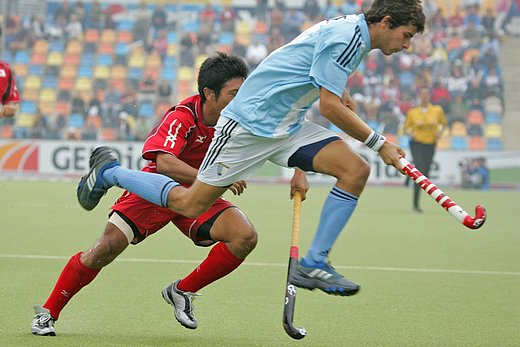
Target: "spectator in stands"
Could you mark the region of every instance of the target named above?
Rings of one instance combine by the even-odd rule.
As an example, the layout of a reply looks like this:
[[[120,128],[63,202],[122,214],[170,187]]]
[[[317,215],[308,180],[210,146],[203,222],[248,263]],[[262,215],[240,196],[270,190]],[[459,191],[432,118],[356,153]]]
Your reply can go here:
[[[489,64],[487,71],[482,80],[482,85],[484,93],[483,98],[487,97],[491,95],[496,95],[503,99],[504,82],[502,78],[498,73],[497,68],[495,64]]]
[[[206,27],[201,27],[200,31],[199,32],[196,36],[197,46],[197,50],[198,54],[209,55],[214,50],[213,47],[213,32]]]
[[[73,12],[72,8],[70,8],[68,0],[63,0],[58,3],[61,3],[60,7],[54,13],[54,20],[56,21],[59,17],[63,17],[67,23],[70,19],[70,17]]]
[[[130,123],[131,123],[130,119],[131,117],[127,112],[123,111],[119,113],[119,122],[117,130],[117,136],[118,140],[125,141],[130,141],[134,140],[134,137],[132,129]]]
[[[284,23],[282,27],[282,33],[285,38],[290,41],[294,38],[301,33],[303,25],[305,21],[305,17],[299,9],[295,8],[291,8],[285,14],[284,19]]]
[[[495,32],[498,36],[502,36],[506,33],[504,27],[510,11],[512,0],[498,0],[496,3],[496,9],[495,28]]]
[[[321,11],[320,10],[319,5],[317,0],[305,0],[305,2],[302,8],[302,11],[306,18],[313,22],[316,22],[319,17]]]
[[[285,38],[278,27],[274,27],[271,31],[267,38],[267,44],[268,54],[272,52],[286,43],[286,39]]]
[[[361,9],[357,0],[346,0],[342,6],[340,8],[340,12],[344,15],[355,14],[360,13]],[[423,11],[424,9],[424,4],[423,6]]]
[[[85,27],[86,17],[86,10],[84,5],[82,1],[80,0],[78,0],[75,4],[72,10],[72,13],[76,16],[78,20],[82,25],[83,29]]]
[[[65,39],[65,29],[67,25],[67,21],[64,15],[60,15],[49,25],[48,30],[49,40],[52,41],[61,41]]]
[[[422,2],[423,10],[428,21],[431,23],[431,18],[433,18],[437,12],[438,12],[439,8],[436,2],[436,0],[422,0]]]
[[[42,113],[40,109],[38,107],[35,114],[35,118],[32,130],[31,131],[31,137],[34,138],[40,139],[44,139],[48,138],[50,131],[48,116]]]
[[[384,104],[381,109],[381,113],[379,117],[380,125],[380,132],[386,134],[397,135],[400,130],[404,117],[398,105],[395,102],[391,101]]]
[[[158,33],[156,38],[155,38],[153,42],[153,46],[154,50],[158,53],[161,58],[161,61],[164,62],[168,49],[168,45],[167,32],[165,29],[161,29]]]
[[[482,18],[482,26],[484,31],[486,35],[492,33],[494,33],[495,29],[495,16],[493,8],[489,7],[486,10],[485,14]]]
[[[103,112],[100,116],[102,117],[103,122],[103,126],[109,128],[114,128],[116,124],[117,117],[120,110],[121,100],[121,93],[112,85],[111,85],[105,96],[102,106]]]
[[[87,109],[86,108],[85,102],[79,93],[74,93],[71,102],[71,113],[75,113],[79,114],[83,116],[86,116]]]
[[[200,26],[200,30],[205,30],[208,32],[213,32],[214,28],[214,26],[217,14],[211,2],[207,1],[205,6],[199,14]]]
[[[0,106],[1,104],[0,113],[0,119],[7,117],[14,117],[19,107],[20,97],[16,83],[16,79],[14,73],[9,64],[1,60],[0,61]]]
[[[88,13],[87,11],[87,16],[90,16],[88,22],[87,20],[88,25],[88,29],[89,28],[100,30],[104,29],[105,20],[105,12],[102,8],[98,0],[93,0],[92,3],[91,9]]]
[[[223,32],[231,32],[231,33],[235,31],[235,22],[237,18],[237,16],[236,12],[232,7],[227,4],[225,5],[224,5],[222,10],[220,14],[220,31]]]
[[[438,79],[433,82],[431,101],[434,104],[440,105],[444,110],[448,110],[451,102],[451,95],[447,88],[445,84],[441,79]]]
[[[410,148],[415,166],[421,172],[428,178],[431,164],[435,153],[436,143],[445,127],[447,126],[447,122],[444,111],[439,105],[432,105],[430,101],[430,92],[429,87],[425,86],[420,88],[419,98],[420,100],[419,105],[409,110],[406,116],[404,127],[405,132],[411,136],[410,144]],[[413,203],[413,210],[418,213],[423,213],[419,205],[419,199],[420,189],[419,185],[414,184]]]
[[[337,6],[335,2],[332,0],[327,0],[325,5],[321,11],[322,12],[324,17],[327,18],[333,18],[339,15],[339,11]]]
[[[126,112],[128,115],[132,115],[133,116],[138,114],[138,102],[137,91],[132,88],[128,85],[123,93],[122,92],[121,99],[122,111]]]
[[[70,17],[70,21],[66,24],[65,29],[66,38],[67,40],[82,39],[83,35],[83,27],[79,19],[75,13],[73,13]]]
[[[144,79],[140,82],[138,94],[138,98],[139,102],[148,101],[154,103],[157,97],[157,78],[150,72],[144,76]],[[135,113],[128,112],[133,115],[137,115],[136,111]]]
[[[459,121],[460,122],[466,123],[467,116],[469,111],[469,107],[464,99],[463,95],[459,94],[454,97],[454,100],[450,103],[448,115],[447,119],[450,126],[455,122]]]
[[[30,26],[30,36],[31,36],[33,40],[42,39],[47,39],[47,35],[44,18],[40,15],[33,15],[32,17],[31,15]]]
[[[447,88],[453,98],[457,95],[462,95],[464,96],[468,88],[468,79],[464,76],[463,71],[462,61],[458,60],[453,64],[451,76],[447,77]]]
[[[256,3],[256,7],[253,12],[253,14],[256,18],[258,20],[263,22],[267,22],[268,4],[268,0],[257,0]]]
[[[172,89],[172,85],[165,79],[161,79],[159,83],[158,89],[157,91],[158,97],[158,101],[164,103],[171,103],[171,98],[173,90]]]
[[[151,16],[151,18],[152,24],[155,30],[156,31],[160,31],[166,29],[167,23],[167,13],[162,3],[157,3],[153,12]]]
[[[192,67],[194,63],[194,42],[191,33],[187,32],[183,32],[181,36],[180,44],[181,48],[180,57],[180,66],[187,66]]]
[[[245,60],[249,65],[251,71],[253,71],[268,54],[267,47],[260,40],[258,36],[254,36],[252,42],[247,48],[245,56]]]

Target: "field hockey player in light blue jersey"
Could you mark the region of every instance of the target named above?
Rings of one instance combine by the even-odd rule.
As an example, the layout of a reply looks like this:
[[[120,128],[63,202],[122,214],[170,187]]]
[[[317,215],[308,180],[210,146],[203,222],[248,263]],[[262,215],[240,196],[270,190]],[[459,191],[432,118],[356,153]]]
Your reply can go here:
[[[96,151],[91,159],[91,170],[79,183],[78,198],[82,206],[91,208],[96,205],[108,188],[115,185],[135,193],[152,202],[189,217],[195,217],[202,213],[235,182],[248,178],[267,161],[289,168],[297,168],[296,172],[310,171],[330,175],[337,180],[324,204],[318,228],[309,249],[300,262],[296,273],[291,275],[291,282],[299,287],[310,289],[319,289],[329,294],[346,296],[358,293],[360,286],[336,272],[329,262],[329,253],[352,214],[369,176],[370,166],[334,133],[305,119],[305,115],[313,103],[320,99],[320,113],[348,135],[376,151],[384,162],[403,172],[398,159],[406,154],[400,147],[387,141],[384,136],[375,132],[355,114],[356,106],[345,88],[349,77],[370,50],[379,49],[385,56],[410,48],[412,36],[424,30],[425,19],[420,0],[376,0],[365,14],[344,16],[323,21],[305,31],[292,41],[269,55],[246,80],[236,96],[224,110],[217,124],[214,138],[199,171],[196,181],[188,190],[166,176],[133,171],[121,167],[108,149]]]

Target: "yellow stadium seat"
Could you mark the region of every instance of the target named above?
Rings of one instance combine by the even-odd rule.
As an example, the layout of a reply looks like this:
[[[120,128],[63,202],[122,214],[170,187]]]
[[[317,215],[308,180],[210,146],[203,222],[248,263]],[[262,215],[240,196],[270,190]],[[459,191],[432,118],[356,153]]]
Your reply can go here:
[[[162,60],[159,54],[155,51],[149,54],[147,59],[146,62],[146,67],[151,68],[160,68],[162,65]]]
[[[13,67],[14,70],[16,75],[22,77],[23,77],[27,76],[28,72],[28,68],[27,64],[24,64],[20,63],[18,64],[14,64]]]
[[[128,64],[129,67],[144,67],[146,59],[145,54],[137,53],[133,53],[130,57]]]
[[[40,93],[40,95],[39,100],[42,102],[55,102],[56,100],[57,95],[56,94],[56,90],[52,88],[43,88]]]
[[[492,124],[487,124],[484,129],[485,137],[490,138],[501,138],[503,135],[502,126],[499,124],[494,123]]]
[[[116,79],[123,79],[127,78],[128,72],[126,66],[120,65],[119,64],[113,66],[111,72],[111,78]]]
[[[55,51],[53,51],[49,53],[47,57],[47,65],[54,66],[59,66],[63,65],[64,59],[63,55],[61,52]]]
[[[27,77],[25,81],[24,88],[29,89],[40,89],[42,84],[40,76],[32,75],[31,75]]]
[[[242,20],[235,22],[235,33],[238,34],[250,34],[252,30],[252,26],[250,22],[248,21]]]
[[[110,70],[108,66],[104,66],[101,65],[97,66],[94,69],[93,77],[97,79],[108,79],[110,76]]]
[[[31,114],[27,113],[22,113],[18,115],[17,115],[15,123],[16,126],[22,127],[26,127],[30,128],[33,127],[35,118],[35,116]]]
[[[79,40],[73,39],[75,40],[71,40],[67,43],[66,52],[66,53],[73,54],[78,54],[82,53],[83,48],[82,44]]]
[[[195,67],[200,67],[203,61],[204,62],[208,57],[208,56],[204,54],[200,54],[196,56],[194,64]]]
[[[190,81],[194,79],[194,73],[193,68],[189,67],[183,67],[185,66],[179,68],[179,80],[184,81]]]
[[[39,39],[37,40],[36,40],[33,46],[33,53],[42,53],[46,54],[48,51],[48,41],[44,39]]]
[[[33,89],[25,87],[24,88],[23,95],[23,99],[27,101],[37,101],[39,97],[39,89]]]
[[[55,106],[55,103],[53,102],[45,102],[41,101],[38,103],[38,107],[41,113],[47,115],[53,114]]]
[[[451,135],[454,136],[458,136],[463,137],[467,136],[467,129],[465,124],[461,122],[457,121],[451,125]]]
[[[168,46],[167,51],[167,55],[170,56],[176,56],[177,54],[177,44],[175,43],[169,43]]]
[[[77,91],[90,91],[92,88],[92,81],[90,78],[86,77],[81,77],[77,79],[75,83],[74,88]]]
[[[77,75],[77,67],[72,65],[64,65],[60,71],[60,75],[61,77],[70,78],[75,78]]]
[[[451,138],[448,136],[443,136],[438,140],[436,145],[437,149],[442,150],[447,150],[451,148]]]
[[[100,41],[103,43],[115,43],[117,39],[116,31],[112,29],[104,29],[101,33]]]

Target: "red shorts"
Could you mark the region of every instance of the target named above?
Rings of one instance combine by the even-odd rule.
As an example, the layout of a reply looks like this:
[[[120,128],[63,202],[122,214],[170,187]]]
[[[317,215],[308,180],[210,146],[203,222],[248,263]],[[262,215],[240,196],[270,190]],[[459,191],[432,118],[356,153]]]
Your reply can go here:
[[[118,213],[132,229],[135,237],[131,243],[136,244],[140,242],[150,235],[156,232],[171,222],[182,232],[189,237],[198,245],[200,241],[209,239],[206,237],[202,238],[198,235],[199,229],[206,229],[205,234],[209,234],[209,229],[221,212],[230,207],[234,206],[232,203],[222,198],[217,199],[215,203],[204,213],[195,219],[189,218],[174,212],[171,209],[159,206],[148,201],[135,194],[125,191],[123,194],[112,207],[112,211],[117,211]]]

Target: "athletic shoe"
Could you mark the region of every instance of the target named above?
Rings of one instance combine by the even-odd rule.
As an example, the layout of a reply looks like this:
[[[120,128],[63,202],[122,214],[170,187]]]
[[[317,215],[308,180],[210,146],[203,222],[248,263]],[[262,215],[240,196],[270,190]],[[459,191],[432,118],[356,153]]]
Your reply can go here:
[[[358,284],[345,278],[340,274],[336,272],[334,268],[329,264],[324,264],[318,267],[307,267],[299,263],[295,273],[290,275],[290,282],[298,287],[311,290],[319,289],[330,295],[349,296],[356,294],[360,288]]]
[[[77,188],[77,195],[80,205],[87,210],[91,210],[96,207],[102,197],[110,187],[103,184],[102,176],[104,171],[109,168],[112,168],[120,165],[114,152],[107,147],[102,146],[95,149],[92,153],[89,162],[90,170],[86,175],[81,178]]]
[[[40,306],[41,305],[34,305],[35,315],[33,319],[31,328],[32,334],[42,336],[55,336],[56,334],[54,326],[55,321],[50,314],[49,310]]]
[[[197,293],[186,292],[178,289],[177,286],[180,281],[179,279],[171,284],[164,287],[162,291],[162,295],[165,301],[169,304],[173,306],[174,310],[174,314],[177,321],[183,326],[189,329],[196,329],[198,325],[197,320],[193,314],[194,310],[193,303],[195,296],[201,295]]]

